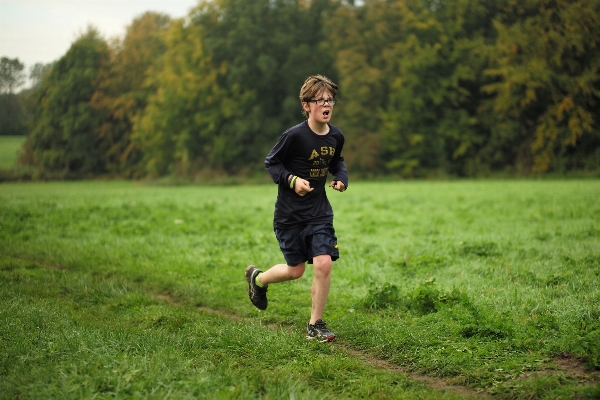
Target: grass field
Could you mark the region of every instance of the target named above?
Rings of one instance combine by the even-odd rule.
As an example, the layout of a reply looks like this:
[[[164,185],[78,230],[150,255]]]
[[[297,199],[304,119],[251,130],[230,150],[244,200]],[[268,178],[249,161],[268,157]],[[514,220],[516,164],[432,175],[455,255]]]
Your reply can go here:
[[[478,398],[521,399],[600,398],[600,180],[518,181],[489,181],[354,183],[346,193],[330,192],[341,256],[334,266],[333,282],[325,318],[339,339],[327,345],[306,341],[303,335],[310,311],[311,270],[298,280],[269,287],[269,310],[259,311],[249,303],[243,272],[248,263],[264,268],[283,261],[271,228],[276,185],[159,187],[122,182],[0,184],[0,398],[93,398],[326,399],[359,398],[379,399]]]
[[[25,136],[0,136],[0,169],[7,169],[14,166],[18,158],[19,152],[26,138]]]

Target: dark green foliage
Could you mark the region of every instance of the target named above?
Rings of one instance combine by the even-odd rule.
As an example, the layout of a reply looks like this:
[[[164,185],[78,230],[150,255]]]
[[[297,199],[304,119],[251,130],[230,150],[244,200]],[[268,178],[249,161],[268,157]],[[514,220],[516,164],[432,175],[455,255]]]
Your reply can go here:
[[[376,310],[399,308],[415,313],[419,315],[423,315],[438,311],[446,306],[451,306],[457,304],[469,305],[470,301],[466,293],[462,292],[455,288],[450,292],[445,293],[438,288],[435,284],[435,279],[432,278],[410,290],[403,292],[394,284],[386,283],[382,285],[372,285],[367,296],[361,301],[361,305],[367,309]]]
[[[26,120],[25,113],[21,104],[19,96],[11,93],[0,94],[0,135],[23,135],[27,133]]]
[[[475,337],[479,339],[499,340],[502,339],[512,338],[514,334],[513,322],[499,315],[495,315],[486,310],[486,312],[482,312],[474,307],[469,307],[475,320],[471,323],[467,323],[461,328],[460,333],[464,338],[471,338]]]
[[[397,286],[386,282],[384,285],[374,285],[369,289],[369,293],[362,302],[363,306],[368,309],[384,309],[394,307],[396,307],[401,304],[401,294]]]
[[[596,370],[600,369],[600,310],[598,312],[582,317],[582,319],[575,324],[575,327],[580,333],[570,346],[570,350],[573,354],[584,355],[584,358],[589,368],[593,370],[596,369]]]
[[[106,172],[106,165],[102,149],[108,144],[101,140],[98,130],[106,115],[92,107],[90,101],[96,89],[96,80],[100,71],[106,67],[109,57],[108,46],[96,30],[90,27],[86,33],[73,43],[67,54],[54,64],[36,93],[38,105],[35,111],[29,141],[33,154],[32,162],[42,176],[51,176],[66,178],[93,176]]]

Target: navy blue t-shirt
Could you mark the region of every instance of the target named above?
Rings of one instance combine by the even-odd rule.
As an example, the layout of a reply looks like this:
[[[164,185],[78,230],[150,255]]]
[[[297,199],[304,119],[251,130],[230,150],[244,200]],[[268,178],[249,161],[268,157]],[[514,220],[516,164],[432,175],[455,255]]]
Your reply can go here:
[[[348,176],[344,160],[341,155],[344,143],[344,136],[339,128],[329,124],[329,132],[324,135],[318,135],[311,130],[306,120],[284,132],[265,160],[265,166],[275,183],[279,185],[274,217],[274,227],[284,229],[299,225],[311,225],[333,222],[333,210],[328,200],[325,188],[329,172],[348,188]],[[287,177],[292,174],[309,181],[311,186],[314,190],[301,197],[288,185]]]

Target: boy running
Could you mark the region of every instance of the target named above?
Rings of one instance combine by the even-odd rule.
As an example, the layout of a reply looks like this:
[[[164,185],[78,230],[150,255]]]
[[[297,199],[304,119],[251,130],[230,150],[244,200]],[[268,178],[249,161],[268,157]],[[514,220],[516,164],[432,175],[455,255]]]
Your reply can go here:
[[[332,262],[339,258],[338,246],[333,225],[333,211],[326,194],[325,185],[329,172],[336,178],[328,185],[341,193],[348,188],[348,176],[344,160],[341,155],[344,143],[344,137],[340,129],[330,124],[338,86],[326,77],[316,74],[306,79],[300,91],[300,99],[304,114],[307,120],[285,131],[265,159],[265,166],[275,183],[279,185],[274,217],[274,231],[287,264],[278,264],[263,272],[251,264],[245,271],[250,300],[257,308],[264,310],[268,307],[267,294],[268,285],[300,278],[305,270],[305,263],[313,264],[314,276],[311,293],[312,299],[311,317],[307,325],[307,338],[325,342],[335,340],[335,334],[329,330],[322,318],[329,292],[331,278]]]

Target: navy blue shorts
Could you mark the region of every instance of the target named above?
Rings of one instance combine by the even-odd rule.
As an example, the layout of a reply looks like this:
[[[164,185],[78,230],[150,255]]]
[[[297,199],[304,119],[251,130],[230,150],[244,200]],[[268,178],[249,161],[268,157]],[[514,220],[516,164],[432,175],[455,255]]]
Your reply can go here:
[[[296,266],[304,262],[313,263],[313,257],[326,254],[330,255],[333,262],[339,258],[339,254],[337,242],[337,238],[332,223],[326,224],[302,226],[289,229],[283,229],[275,228],[275,233],[281,250],[288,266]]]

